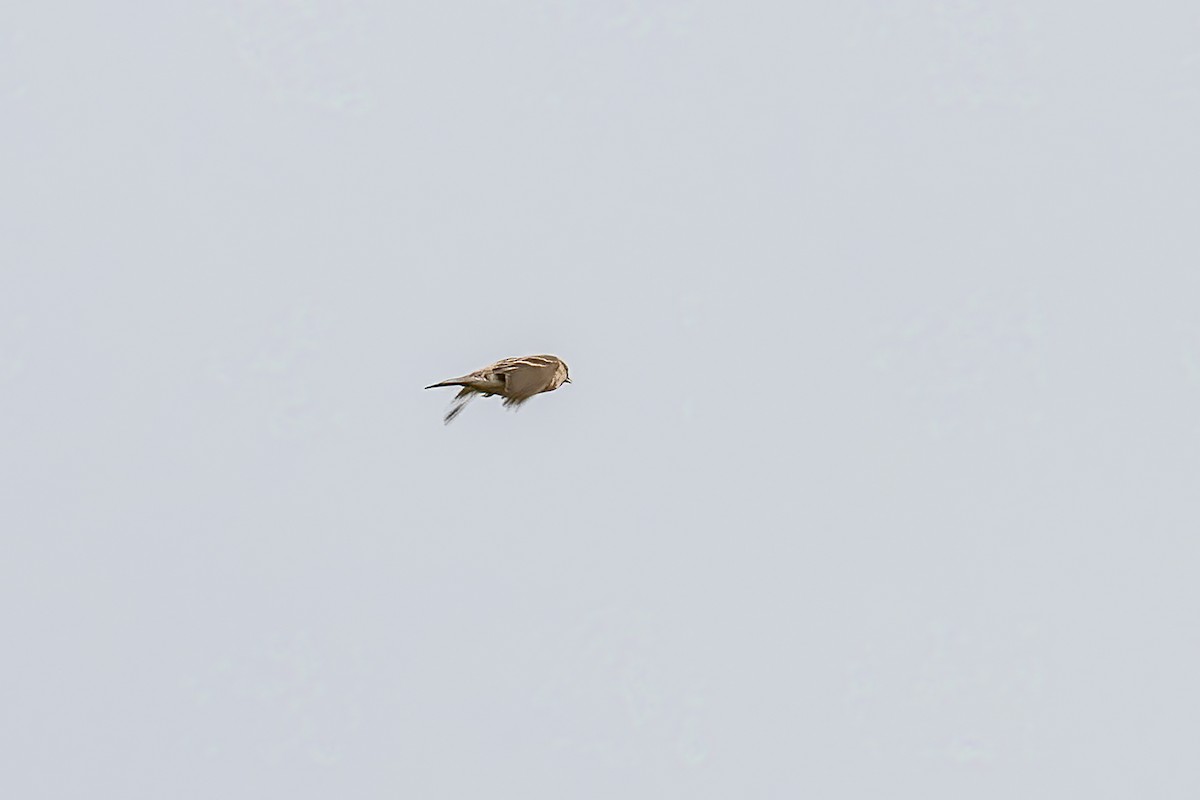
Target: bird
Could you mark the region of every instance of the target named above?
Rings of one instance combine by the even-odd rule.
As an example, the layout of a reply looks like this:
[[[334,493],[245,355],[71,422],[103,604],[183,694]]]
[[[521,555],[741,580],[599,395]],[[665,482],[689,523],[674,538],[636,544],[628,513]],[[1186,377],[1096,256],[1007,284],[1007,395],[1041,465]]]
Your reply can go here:
[[[447,379],[425,387],[426,389],[450,386],[462,386],[444,420],[445,425],[451,423],[475,395],[480,394],[486,397],[494,395],[503,396],[503,406],[516,408],[536,394],[555,390],[564,383],[570,383],[569,371],[565,362],[553,355],[542,354],[502,359],[489,366],[460,377]]]

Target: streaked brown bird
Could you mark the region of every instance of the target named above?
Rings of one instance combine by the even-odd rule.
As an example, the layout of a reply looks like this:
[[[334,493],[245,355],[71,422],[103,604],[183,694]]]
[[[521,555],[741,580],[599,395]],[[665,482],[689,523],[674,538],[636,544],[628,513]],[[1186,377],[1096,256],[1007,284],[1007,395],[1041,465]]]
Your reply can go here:
[[[518,407],[534,395],[555,390],[564,383],[571,383],[567,364],[556,356],[543,354],[503,359],[489,366],[464,376],[441,381],[424,388],[452,386],[462,387],[444,418],[445,424],[449,424],[478,393],[484,396],[502,395],[504,407]]]

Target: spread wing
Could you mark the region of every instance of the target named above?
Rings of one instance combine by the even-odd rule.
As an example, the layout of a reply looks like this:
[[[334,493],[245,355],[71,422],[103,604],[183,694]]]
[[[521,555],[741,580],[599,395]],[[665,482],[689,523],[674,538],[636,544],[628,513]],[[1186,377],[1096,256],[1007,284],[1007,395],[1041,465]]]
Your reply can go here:
[[[444,424],[448,425],[463,411],[468,403],[475,397],[478,392],[469,387],[464,387],[455,397],[451,407],[444,416]]]

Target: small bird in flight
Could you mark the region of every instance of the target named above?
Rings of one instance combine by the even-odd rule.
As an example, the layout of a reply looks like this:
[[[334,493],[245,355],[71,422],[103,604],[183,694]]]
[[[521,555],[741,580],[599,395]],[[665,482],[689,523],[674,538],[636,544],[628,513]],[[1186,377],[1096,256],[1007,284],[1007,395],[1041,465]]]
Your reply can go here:
[[[504,397],[503,406],[517,407],[536,394],[555,390],[564,383],[570,383],[568,368],[565,362],[553,355],[533,355],[524,357],[503,359],[489,366],[464,376],[441,381],[424,388],[451,386],[462,387],[454,399],[452,408],[445,415],[445,424],[449,424],[477,393],[487,397],[495,394]]]

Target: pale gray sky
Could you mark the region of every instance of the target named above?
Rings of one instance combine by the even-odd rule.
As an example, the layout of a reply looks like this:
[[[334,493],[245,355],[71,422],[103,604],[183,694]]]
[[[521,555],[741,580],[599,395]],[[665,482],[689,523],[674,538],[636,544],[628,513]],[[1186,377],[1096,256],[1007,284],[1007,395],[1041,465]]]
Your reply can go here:
[[[551,2],[423,3],[217,0],[207,3],[18,3],[0,12],[0,517],[4,531],[0,575],[0,795],[15,798],[738,798],[1191,798],[1198,784],[1200,550],[1200,21],[1193,3]],[[420,387],[504,357],[542,351],[567,359],[575,382],[512,413],[480,400],[448,428],[440,420],[452,393]]]

